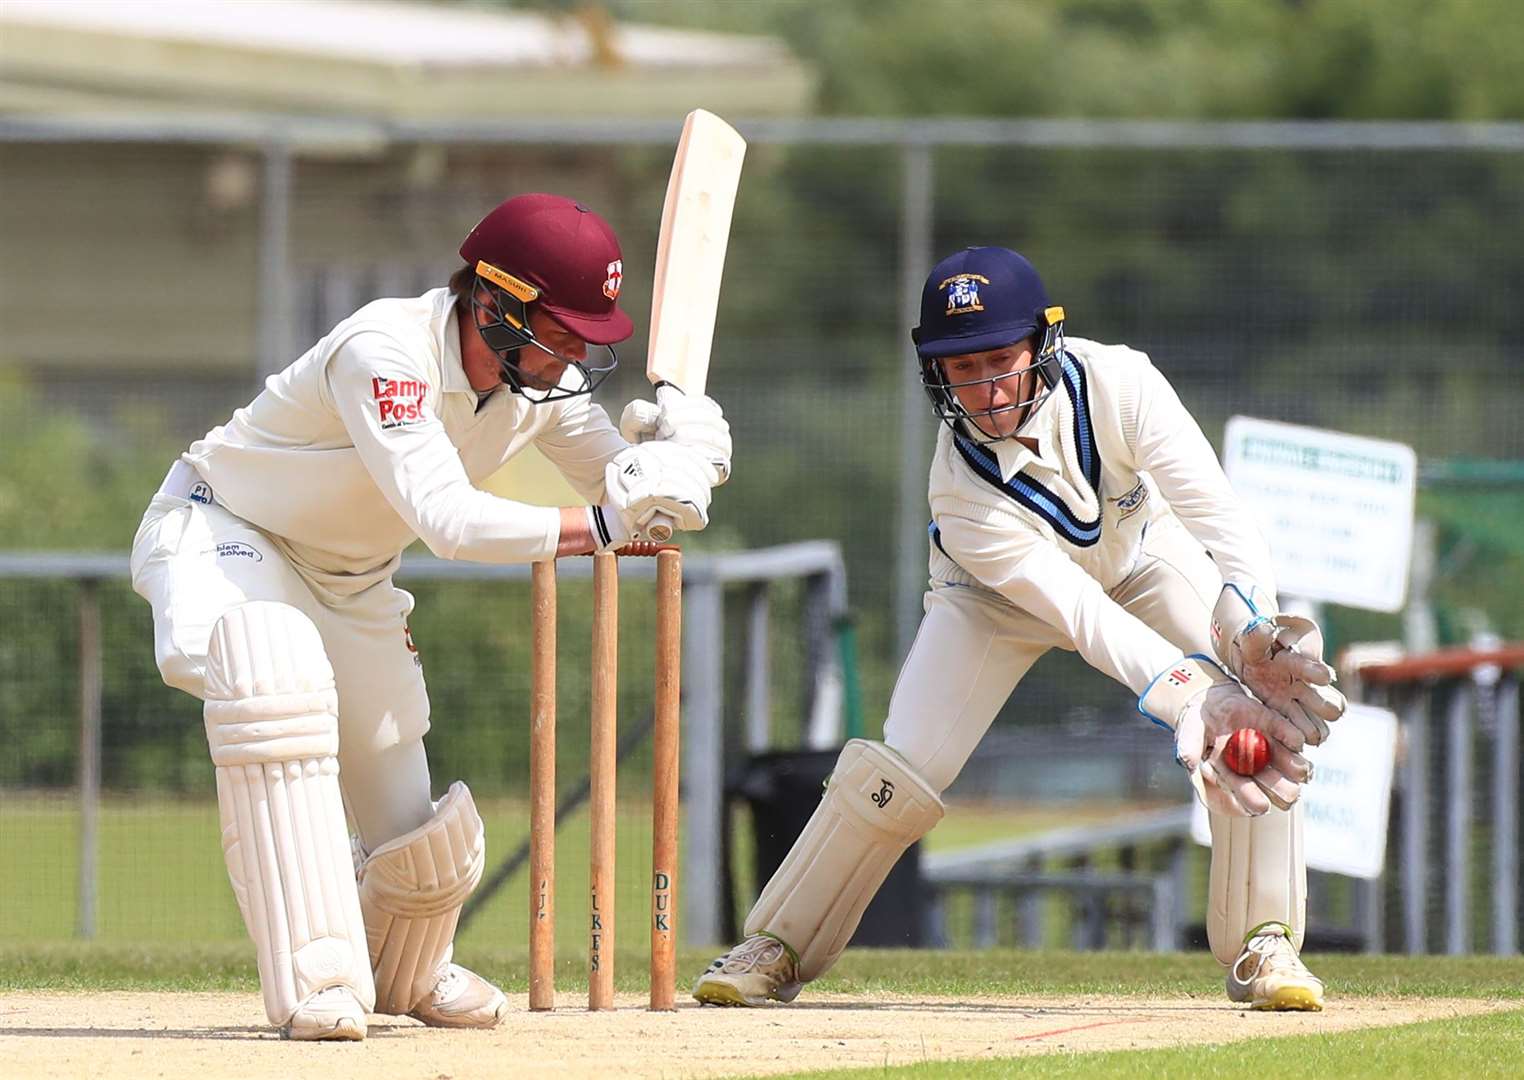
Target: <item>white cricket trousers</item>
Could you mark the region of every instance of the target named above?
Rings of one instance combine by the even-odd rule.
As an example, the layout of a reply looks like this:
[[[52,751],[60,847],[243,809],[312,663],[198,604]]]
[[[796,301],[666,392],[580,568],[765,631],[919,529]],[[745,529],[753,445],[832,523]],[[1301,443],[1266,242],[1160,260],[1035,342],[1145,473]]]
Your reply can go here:
[[[895,687],[885,727],[885,740],[939,793],[951,785],[1017,684],[1040,656],[1052,647],[1073,649],[1073,643],[1051,627],[988,589],[935,581],[924,602],[925,615]],[[1302,844],[1302,807],[1296,804],[1290,812],[1274,810],[1257,819],[1211,814],[1212,861],[1206,922],[1214,953],[1224,965],[1233,962],[1248,931],[1267,920],[1289,924],[1300,948],[1305,910],[1305,859]],[[1174,516],[1164,516],[1149,524],[1138,566],[1109,596],[1184,652],[1212,655],[1209,634],[1211,612],[1222,584],[1214,562]]]
[[[146,510],[132,546],[131,569],[133,589],[153,607],[155,658],[164,682],[203,700],[208,645],[213,625],[231,607],[253,600],[278,601],[300,610],[316,625],[335,675],[338,700],[340,784],[347,811],[367,852],[423,824],[433,815],[428,769],[421,739],[429,728],[429,705],[420,661],[406,628],[414,598],[386,579],[350,597],[320,597],[265,533],[213,502],[192,501],[191,492],[204,499],[210,491],[189,467],[178,462]]]

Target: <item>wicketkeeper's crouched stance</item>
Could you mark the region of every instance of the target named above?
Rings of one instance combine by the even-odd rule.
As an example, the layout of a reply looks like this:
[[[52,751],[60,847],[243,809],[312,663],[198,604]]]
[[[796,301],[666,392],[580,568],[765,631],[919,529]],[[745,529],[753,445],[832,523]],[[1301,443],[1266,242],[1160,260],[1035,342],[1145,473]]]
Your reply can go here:
[[[465,783],[455,783],[434,803],[423,742],[430,714],[421,661],[406,626],[414,599],[391,582],[403,549],[419,537],[440,557],[510,564],[619,548],[660,513],[686,531],[705,527],[711,488],[729,476],[730,437],[720,410],[708,398],[663,392],[659,403],[631,402],[622,434],[588,395],[615,366],[611,344],[630,336],[632,322],[617,307],[623,267],[616,237],[601,217],[566,198],[530,194],[507,200],[481,221],[460,249],[465,262],[448,285],[415,298],[377,300],[347,319],[177,460],[146,512],[132,548],[133,586],[153,606],[156,660],[166,683],[201,698],[215,774],[227,871],[256,954],[267,1015],[291,1039],[363,1039],[368,1011],[410,1016],[436,1026],[491,1027],[508,1005],[498,988],[451,960],[458,917],[485,866],[484,827]],[[539,448],[591,506],[539,507],[497,498],[474,485],[531,444]]]
[[[942,797],[1023,675],[1049,647],[1071,649],[1139,695],[1139,710],[1174,733],[1177,755],[1210,813],[1213,844],[1207,924],[1213,952],[1228,968],[1227,995],[1258,1008],[1321,1009],[1324,989],[1298,958],[1305,916],[1305,867],[1298,796],[1311,771],[1301,747],[1320,742],[1345,706],[1321,657],[1321,637],[1311,622],[1278,614],[1268,549],[1237,502],[1207,441],[1164,377],[1137,351],[1063,336],[1063,318],[1028,261],[1004,248],[976,248],[940,262],[925,283],[916,341],[924,383],[943,426],[931,470],[931,580],[923,621],[892,696],[883,743],[855,740],[844,749],[817,811],[746,919],[746,939],[699,976],[693,995],[703,1003],[741,1005],[788,1000],[834,965],[895,860],[943,817]],[[1252,780],[1233,773],[1218,758],[1231,729],[1256,727],[1270,736],[1271,764]]]

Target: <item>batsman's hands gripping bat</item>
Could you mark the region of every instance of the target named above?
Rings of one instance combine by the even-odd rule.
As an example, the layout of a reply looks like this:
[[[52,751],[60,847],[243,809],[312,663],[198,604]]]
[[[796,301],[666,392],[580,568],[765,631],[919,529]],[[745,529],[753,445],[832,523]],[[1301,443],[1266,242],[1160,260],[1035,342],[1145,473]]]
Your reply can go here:
[[[1279,613],[1273,600],[1252,583],[1231,581],[1226,583],[1212,612],[1211,634],[1215,652],[1231,674],[1242,682],[1258,699],[1294,723],[1309,745],[1319,745],[1329,736],[1329,724],[1342,716],[1347,706],[1346,698],[1333,686],[1334,670],[1322,660],[1323,642],[1321,631],[1311,619]]]
[[[668,397],[675,389],[696,400],[704,395],[730,223],[747,143],[722,119],[704,110],[694,110],[686,118],[666,192],[654,275],[646,376],[658,389],[658,402],[665,411]],[[646,534],[661,543],[669,539],[676,522],[659,513],[646,524]],[[729,439],[726,427],[722,468],[714,464],[721,483],[729,474]]]
[[[625,448],[604,467],[607,501],[601,509],[606,521],[612,517],[619,525],[608,530],[609,536],[598,535],[599,551],[622,546],[617,534],[621,528],[629,540],[657,539],[650,527],[659,515],[683,531],[698,531],[707,526],[712,484],[709,469],[690,450],[668,442],[649,442]]]
[[[1232,816],[1260,816],[1274,806],[1287,810],[1300,797],[1300,786],[1311,777],[1311,764],[1299,752],[1306,743],[1300,732],[1289,720],[1252,698],[1244,688],[1204,656],[1190,656],[1154,678],[1138,701],[1139,711],[1174,732],[1176,760],[1186,769],[1196,793],[1208,809]],[[1268,736],[1270,762],[1255,776],[1240,776],[1221,761],[1221,753],[1233,731],[1250,727]]]
[[[640,399],[632,400],[624,410],[619,424],[622,437],[632,444],[653,440],[669,441],[692,450],[712,468],[715,487],[726,483],[730,474],[732,443],[729,426],[719,405],[708,396],[686,394],[671,384],[663,384],[656,389],[657,402]]]

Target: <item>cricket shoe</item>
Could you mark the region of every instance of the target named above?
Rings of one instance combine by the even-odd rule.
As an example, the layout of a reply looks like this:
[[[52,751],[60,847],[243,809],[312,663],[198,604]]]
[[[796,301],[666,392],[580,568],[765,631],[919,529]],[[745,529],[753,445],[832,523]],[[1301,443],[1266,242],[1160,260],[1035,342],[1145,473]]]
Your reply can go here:
[[[1233,1002],[1247,1003],[1255,1010],[1298,1011],[1322,1011],[1325,991],[1322,982],[1309,971],[1298,956],[1289,927],[1279,922],[1267,922],[1256,927],[1247,935],[1243,950],[1228,971],[1226,978],[1226,993]]]
[[[429,1026],[456,1028],[491,1028],[497,1026],[507,1014],[508,1004],[505,995],[488,981],[458,964],[450,963],[444,967],[440,978],[429,995],[407,1014]]]
[[[346,986],[331,986],[319,991],[302,1004],[280,1030],[281,1038],[300,1041],[360,1041],[366,1038],[366,1014],[353,992]]]
[[[796,998],[803,986],[797,975],[797,958],[791,949],[779,939],[765,934],[755,934],[712,962],[694,985],[693,997],[703,1005],[760,1007],[770,1000],[788,1003]]]

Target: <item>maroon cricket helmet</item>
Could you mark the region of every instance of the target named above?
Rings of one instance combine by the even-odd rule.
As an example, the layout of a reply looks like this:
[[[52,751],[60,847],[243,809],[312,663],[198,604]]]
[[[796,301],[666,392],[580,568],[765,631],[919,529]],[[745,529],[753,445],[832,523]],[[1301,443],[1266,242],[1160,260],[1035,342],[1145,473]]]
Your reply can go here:
[[[616,304],[622,284],[622,254],[616,234],[603,218],[574,199],[536,192],[507,199],[488,214],[472,229],[460,248],[460,254],[473,268],[481,260],[536,287],[541,308],[568,330],[592,344],[607,345],[625,340],[633,333],[633,322]]]

